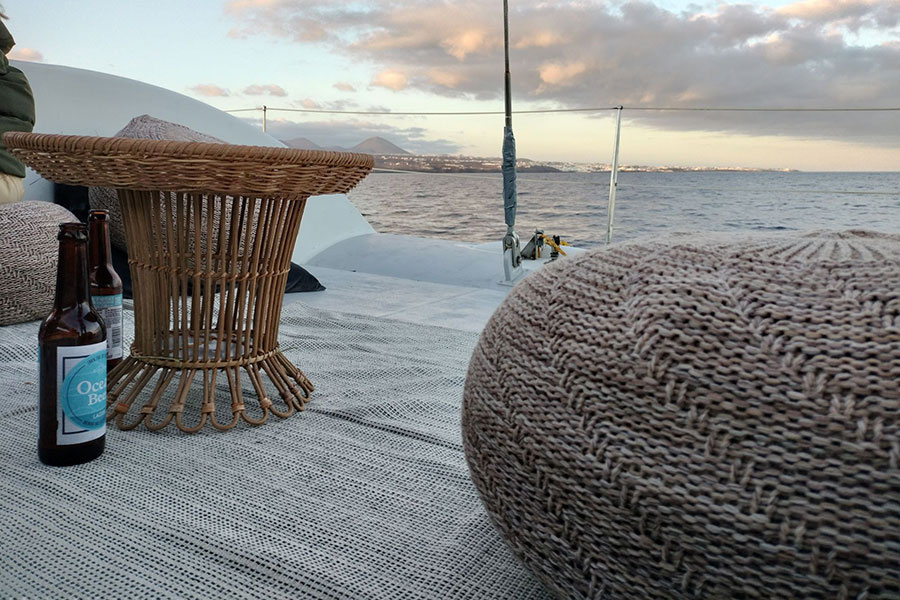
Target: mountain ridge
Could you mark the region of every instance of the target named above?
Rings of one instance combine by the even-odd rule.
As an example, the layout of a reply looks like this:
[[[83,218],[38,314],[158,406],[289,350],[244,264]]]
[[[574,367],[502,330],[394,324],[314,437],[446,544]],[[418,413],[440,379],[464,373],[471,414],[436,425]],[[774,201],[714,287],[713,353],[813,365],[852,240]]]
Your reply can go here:
[[[364,140],[352,147],[348,148],[337,146],[321,146],[305,137],[300,137],[281,141],[291,148],[315,150],[327,150],[349,152],[363,153],[377,155],[410,155],[411,153],[407,151],[386,139],[378,136],[374,136]]]
[[[310,150],[322,150],[324,148],[305,137],[300,137],[287,140],[280,140],[290,148]]]

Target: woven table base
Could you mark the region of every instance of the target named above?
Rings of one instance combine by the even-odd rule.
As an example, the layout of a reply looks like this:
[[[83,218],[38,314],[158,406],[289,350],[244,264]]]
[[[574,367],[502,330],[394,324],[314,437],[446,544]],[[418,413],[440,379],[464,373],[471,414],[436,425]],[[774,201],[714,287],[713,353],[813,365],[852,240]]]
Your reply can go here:
[[[284,418],[303,408],[314,388],[305,375],[279,352],[277,342],[279,321],[291,256],[306,199],[231,197],[213,194],[119,190],[130,255],[129,262],[135,285],[136,330],[130,357],[108,375],[109,415],[121,429],[132,429],[143,423],[154,431],[173,423],[184,432],[196,432],[208,423],[220,430],[232,429],[241,419],[254,425],[263,424],[271,413]],[[231,419],[217,417],[215,402],[216,385],[224,379],[230,393]],[[203,383],[200,413],[189,423],[184,413],[194,381]],[[254,417],[248,413],[242,389],[242,371],[251,384],[260,412]],[[263,382],[268,377],[285,405],[277,409]]]
[[[121,430],[131,430],[143,423],[151,430],[163,429],[173,421],[180,430],[191,433],[198,431],[208,423],[220,430],[232,429],[242,419],[253,426],[263,424],[271,413],[283,419],[304,408],[315,388],[302,371],[296,367],[277,349],[257,361],[246,365],[220,369],[230,390],[232,419],[221,423],[217,417],[214,392],[220,379],[219,368],[179,368],[154,364],[132,354],[109,374],[108,402],[111,407],[110,416]],[[198,422],[188,424],[184,416],[187,396],[195,380],[202,381],[203,399]],[[253,417],[248,413],[242,391],[241,371],[246,374],[255,392],[254,400],[259,406],[261,417]],[[277,389],[285,408],[277,408],[267,393],[262,377],[267,377]],[[173,399],[168,406],[160,406],[160,399],[170,390],[175,390]],[[153,390],[137,410],[135,403],[145,389]]]

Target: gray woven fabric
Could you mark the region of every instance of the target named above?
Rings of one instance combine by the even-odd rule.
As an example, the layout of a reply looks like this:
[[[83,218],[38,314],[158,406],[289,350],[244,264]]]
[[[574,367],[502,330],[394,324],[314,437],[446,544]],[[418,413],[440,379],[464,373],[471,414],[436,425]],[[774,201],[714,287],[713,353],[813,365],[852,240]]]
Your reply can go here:
[[[0,532],[0,597],[57,598],[400,598],[544,598],[547,592],[515,558],[492,526],[469,478],[459,435],[460,398],[466,363],[476,340],[472,334],[381,319],[332,314],[295,303],[285,306],[280,339],[285,352],[318,386],[306,411],[284,420],[272,418],[262,427],[241,426],[228,432],[180,433],[108,430],[107,450],[97,461],[70,468],[47,468],[37,461],[36,322],[0,329],[0,503],[4,520]],[[130,336],[133,312],[126,311],[126,329]]]
[[[132,139],[146,139],[191,142],[223,143],[222,140],[193,130],[185,126],[160,119],[145,114],[134,118],[114,136]],[[98,187],[90,187],[89,192],[89,201],[92,208],[109,210],[110,216],[109,230],[111,244],[122,249],[126,249],[126,242],[123,218],[116,190],[112,188]]]
[[[58,223],[78,221],[66,208],[51,203],[30,201],[0,205],[0,265],[0,325],[23,322],[45,317],[49,314],[54,300],[58,251]]]
[[[774,236],[690,236],[617,245],[545,268],[516,287],[492,317],[473,355],[464,392],[464,442],[472,476],[494,521],[521,559],[552,589],[571,598],[900,598],[900,235],[848,232]]]

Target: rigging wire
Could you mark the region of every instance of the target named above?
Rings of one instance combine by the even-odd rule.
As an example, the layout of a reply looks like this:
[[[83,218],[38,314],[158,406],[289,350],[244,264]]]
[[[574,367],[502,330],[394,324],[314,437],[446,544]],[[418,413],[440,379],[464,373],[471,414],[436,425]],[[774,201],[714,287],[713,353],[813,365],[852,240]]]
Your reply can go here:
[[[900,111],[900,107],[865,107],[843,108],[815,107],[773,107],[769,108],[735,107],[625,107],[625,110],[654,111],[695,111],[728,112],[881,112]]]
[[[624,106],[623,111],[670,111],[693,112],[895,112],[900,111],[900,107],[854,107],[850,108],[808,107],[780,107],[762,108],[740,107],[631,107]],[[505,115],[505,111],[409,111],[314,109],[290,108],[277,108],[266,106],[266,111],[275,111],[328,114],[368,115],[417,116],[461,116],[484,115]],[[619,106],[591,107],[513,110],[513,114],[537,114],[615,111]],[[262,111],[263,107],[225,110],[224,112]]]

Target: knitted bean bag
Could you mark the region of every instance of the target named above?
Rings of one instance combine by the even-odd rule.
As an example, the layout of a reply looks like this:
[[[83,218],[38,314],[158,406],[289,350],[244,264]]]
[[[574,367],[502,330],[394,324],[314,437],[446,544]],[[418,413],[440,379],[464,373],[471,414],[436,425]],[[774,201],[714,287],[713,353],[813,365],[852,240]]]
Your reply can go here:
[[[123,129],[116,133],[114,137],[191,142],[224,143],[217,138],[201,133],[179,124],[173,123],[147,115],[142,115],[132,119]],[[127,249],[123,217],[116,190],[112,188],[98,187],[91,187],[89,191],[90,207],[97,209],[104,209],[110,212],[109,230],[111,245],[123,250]]]
[[[62,207],[49,202],[27,201],[11,204],[0,205],[0,228],[4,233],[0,238],[0,326],[43,318],[50,313],[55,295],[58,252],[58,223],[78,221],[69,211]]]
[[[474,352],[464,390],[463,439],[471,476],[495,525],[522,561],[555,593],[570,598],[900,598],[900,236],[867,232],[842,232],[769,237],[680,237],[613,246],[547,267],[519,284],[491,318]]]

